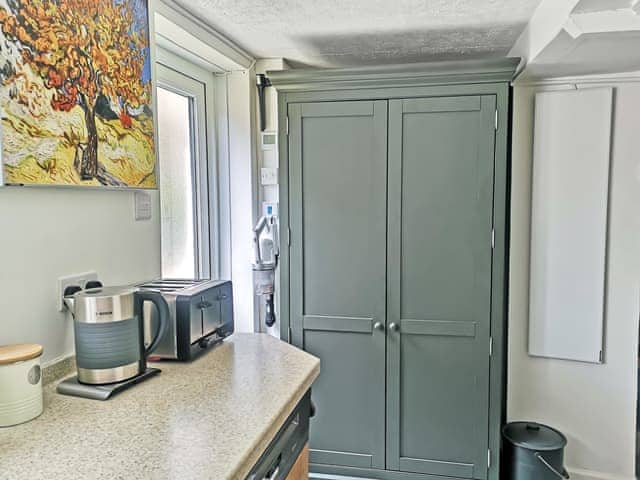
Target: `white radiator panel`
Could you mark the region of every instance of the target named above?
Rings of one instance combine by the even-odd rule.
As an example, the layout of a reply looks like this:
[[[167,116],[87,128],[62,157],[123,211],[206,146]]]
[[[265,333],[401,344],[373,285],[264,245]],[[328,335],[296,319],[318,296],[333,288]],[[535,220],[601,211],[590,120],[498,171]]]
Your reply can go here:
[[[529,323],[529,355],[597,363],[602,361],[604,313],[608,193],[613,91],[610,87],[573,91],[547,92],[536,94],[532,204]]]

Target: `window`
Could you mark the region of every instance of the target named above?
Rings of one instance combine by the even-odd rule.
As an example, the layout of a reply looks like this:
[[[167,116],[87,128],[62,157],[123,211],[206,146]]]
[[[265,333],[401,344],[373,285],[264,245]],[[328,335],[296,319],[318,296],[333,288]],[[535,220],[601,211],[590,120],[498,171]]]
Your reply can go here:
[[[162,277],[167,278],[198,278],[196,253],[199,249],[196,240],[194,226],[196,219],[194,207],[195,194],[194,183],[194,169],[196,160],[193,130],[194,128],[193,115],[194,107],[192,98],[165,88],[158,87],[158,129],[160,170],[162,262]]]
[[[215,164],[215,149],[211,148],[214,131],[206,111],[211,104],[213,75],[167,52],[163,52],[157,65],[158,85],[157,94],[159,172],[161,223],[161,261],[163,278],[213,278],[218,275],[217,242],[217,218]]]

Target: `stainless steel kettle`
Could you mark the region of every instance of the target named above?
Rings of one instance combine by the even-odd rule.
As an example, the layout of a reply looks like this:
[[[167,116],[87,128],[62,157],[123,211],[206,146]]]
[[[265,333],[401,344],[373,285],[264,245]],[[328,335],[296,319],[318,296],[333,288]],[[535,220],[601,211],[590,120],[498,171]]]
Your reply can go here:
[[[168,304],[160,293],[151,291],[143,291],[130,287],[101,287],[77,291],[71,295],[65,296],[64,301],[74,317],[74,333],[78,381],[87,384],[105,384],[123,381],[143,373],[146,369],[146,358],[157,347],[167,327],[169,316]],[[143,303],[150,300],[156,307],[158,312],[158,327],[149,346],[145,349],[144,344]]]

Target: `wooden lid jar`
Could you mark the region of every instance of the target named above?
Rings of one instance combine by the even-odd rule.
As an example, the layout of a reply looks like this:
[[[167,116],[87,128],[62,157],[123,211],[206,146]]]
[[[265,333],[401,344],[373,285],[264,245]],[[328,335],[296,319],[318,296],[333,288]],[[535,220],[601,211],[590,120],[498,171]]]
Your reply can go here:
[[[42,345],[32,344],[10,345],[0,346],[0,427],[7,427],[28,421],[40,415],[43,410],[43,395],[40,360],[43,350]]]

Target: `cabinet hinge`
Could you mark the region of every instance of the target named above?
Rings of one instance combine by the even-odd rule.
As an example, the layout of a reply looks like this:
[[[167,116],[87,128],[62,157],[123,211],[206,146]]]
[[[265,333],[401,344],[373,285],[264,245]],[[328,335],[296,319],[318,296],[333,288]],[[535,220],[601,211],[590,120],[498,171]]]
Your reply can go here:
[[[495,247],[495,231],[493,228],[491,231],[491,248],[494,249]]]
[[[291,229],[289,228],[287,228],[287,245],[290,246],[291,246]]]
[[[290,326],[288,328],[288,343],[291,343],[292,341],[292,330]]]
[[[600,363],[604,363],[604,357],[602,349],[599,353],[599,361]]]
[[[496,108],[495,113],[495,119],[494,128],[496,132],[498,129],[498,111]]]
[[[287,115],[286,120],[286,134],[288,137],[289,133],[289,118]]]
[[[487,454],[487,468],[490,469],[491,467],[491,451],[492,450],[488,449]]]
[[[493,346],[493,341],[492,337],[489,337],[489,354],[490,358],[492,356]]]

